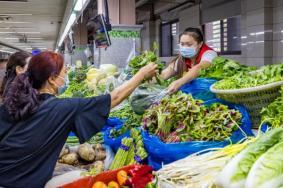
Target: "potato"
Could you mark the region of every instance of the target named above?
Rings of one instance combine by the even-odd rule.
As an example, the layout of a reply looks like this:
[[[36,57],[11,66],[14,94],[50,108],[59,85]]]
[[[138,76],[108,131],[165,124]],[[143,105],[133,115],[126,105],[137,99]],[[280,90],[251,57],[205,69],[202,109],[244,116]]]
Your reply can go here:
[[[80,157],[86,161],[92,162],[94,161],[96,156],[95,157],[95,152],[91,145],[87,143],[83,143],[85,144],[80,145],[78,149],[78,153]]]
[[[63,158],[61,157],[67,154],[71,152],[70,151],[69,146],[64,146],[60,153],[59,158]]]
[[[100,151],[96,153],[95,161],[100,161],[105,160],[106,156],[106,152],[101,150]]]
[[[78,164],[78,154],[76,153],[71,153],[64,155],[62,158],[62,160],[59,160],[66,164],[73,165]]]

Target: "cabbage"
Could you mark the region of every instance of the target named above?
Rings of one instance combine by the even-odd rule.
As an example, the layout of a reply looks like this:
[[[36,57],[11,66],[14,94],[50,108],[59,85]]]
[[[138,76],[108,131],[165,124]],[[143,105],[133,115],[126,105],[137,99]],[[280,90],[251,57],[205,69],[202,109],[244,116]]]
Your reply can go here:
[[[248,175],[246,183],[246,188],[277,188],[283,185],[283,142],[280,142],[271,148],[265,153],[255,162]]]
[[[107,74],[102,71],[99,71],[99,72],[87,74],[87,80],[89,81],[93,81],[91,80],[96,79],[97,81],[101,81],[100,80],[107,77]]]
[[[250,145],[236,156],[226,165],[217,178],[215,183],[218,187],[233,188],[239,188],[244,187],[249,172],[253,165],[256,160],[270,148],[279,142],[283,140],[283,128],[279,128],[272,130],[264,135],[263,135],[257,139],[254,143]]]
[[[95,68],[90,68],[87,73],[88,74],[94,74],[98,72],[99,70]]]
[[[100,69],[106,73],[106,74],[110,76],[113,75],[117,74],[118,70],[117,66],[116,66],[112,64],[102,64],[101,66],[100,64]]]

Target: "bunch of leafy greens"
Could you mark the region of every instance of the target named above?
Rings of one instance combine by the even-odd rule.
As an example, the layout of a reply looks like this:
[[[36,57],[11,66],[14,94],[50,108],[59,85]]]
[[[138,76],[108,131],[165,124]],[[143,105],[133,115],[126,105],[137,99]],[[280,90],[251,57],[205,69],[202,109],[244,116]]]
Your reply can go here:
[[[120,119],[125,121],[125,122],[121,129],[117,129],[113,128],[111,131],[111,136],[113,137],[117,137],[125,133],[135,127],[139,127],[141,123],[142,117],[141,115],[138,115],[134,112],[129,104],[126,104],[121,108],[111,112],[109,116],[112,117],[116,117]]]
[[[266,107],[262,109],[261,114],[261,118],[263,123],[267,123],[269,125],[274,128],[281,127],[283,126],[283,86],[281,89],[281,96],[280,96],[273,102]]]
[[[220,103],[216,103],[210,106],[205,106],[201,100],[196,100],[190,95],[179,92],[179,93],[169,96],[164,97],[159,103],[152,106],[145,112],[142,123],[145,130],[148,130],[150,134],[156,134],[163,142],[183,142],[196,140],[209,141],[219,141],[224,140],[230,137],[233,131],[238,129],[242,116],[240,112],[232,109],[228,109],[228,107]]]
[[[201,77],[218,79],[219,80],[233,76],[241,72],[249,72],[253,70],[256,70],[256,67],[249,66],[243,65],[231,59],[227,59],[222,57],[217,57],[213,59],[212,64],[211,66],[205,69],[202,69],[199,76]]]
[[[269,149],[281,142],[282,143],[283,136],[283,128],[278,128],[270,131],[265,134],[260,136],[255,142],[250,145],[231,160],[223,169],[216,179],[216,183],[217,187],[225,187],[229,188],[234,187],[280,187],[277,185],[282,185],[282,155],[282,144],[280,146],[281,149],[276,153],[278,151],[271,150]],[[263,186],[264,182],[267,182],[270,181],[269,185]],[[270,162],[266,162],[265,159],[270,158]],[[271,181],[274,178],[278,178],[275,182]],[[281,184],[276,184],[280,182],[280,176],[281,178]],[[274,156],[272,157],[270,156],[271,152]],[[262,155],[263,159],[260,159]],[[259,163],[255,162],[259,160]],[[263,172],[265,174],[259,174]],[[248,185],[254,185],[252,186],[246,186]],[[281,160],[278,161],[279,157]]]
[[[86,76],[87,70],[88,72],[88,68],[87,66],[83,66],[80,68],[76,68],[75,70],[71,71],[68,73],[69,81],[70,81],[68,87],[60,96],[61,98],[80,97],[89,97],[93,96],[93,92],[90,90],[88,88],[85,82]]]
[[[256,71],[252,73],[242,72],[233,76],[229,78],[226,78],[217,82],[214,87],[217,89],[229,90],[230,89],[237,89],[253,87],[267,84],[283,80],[283,64],[278,64],[274,65],[268,65],[263,67],[257,71]]]

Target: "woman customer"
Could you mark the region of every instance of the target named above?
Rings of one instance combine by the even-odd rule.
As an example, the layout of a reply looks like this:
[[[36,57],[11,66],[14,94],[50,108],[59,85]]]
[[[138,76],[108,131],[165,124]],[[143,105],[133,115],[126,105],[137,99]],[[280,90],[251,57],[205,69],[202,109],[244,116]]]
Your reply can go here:
[[[2,82],[0,90],[0,96],[4,97],[7,91],[5,88],[9,88],[10,85],[17,75],[22,73],[26,71],[28,64],[29,59],[31,58],[31,54],[28,53],[23,51],[20,51],[15,53],[10,56],[6,65],[6,70],[5,75]]]
[[[7,91],[7,95],[4,99],[4,105],[0,107],[0,187],[20,187],[24,186],[40,188],[51,178],[57,160],[70,131],[72,131],[78,136],[81,143],[85,142],[96,133],[99,132],[106,122],[110,109],[117,105],[130,95],[135,88],[145,79],[151,78],[155,75],[157,66],[152,63],[144,67],[131,79],[119,87],[115,89],[109,94],[96,97],[86,98],[70,98],[66,99],[56,98],[59,89],[65,85],[66,70],[63,57],[56,53],[47,51],[34,56],[30,61],[27,71],[23,74],[18,75]]]
[[[211,65],[213,58],[217,57],[217,53],[211,48],[207,46],[204,42],[203,34],[200,29],[196,28],[187,28],[179,37],[180,42],[179,47],[179,54],[169,65],[162,73],[161,76],[164,79],[168,79],[176,75],[179,78],[175,81],[167,88],[170,93],[176,92],[181,86],[199,76],[199,72],[203,69],[207,68]]]

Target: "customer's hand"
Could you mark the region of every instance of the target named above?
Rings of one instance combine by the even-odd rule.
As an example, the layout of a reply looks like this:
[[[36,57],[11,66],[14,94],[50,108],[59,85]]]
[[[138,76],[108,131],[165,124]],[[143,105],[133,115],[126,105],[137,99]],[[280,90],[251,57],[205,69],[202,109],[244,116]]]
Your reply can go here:
[[[144,76],[144,79],[149,79],[155,76],[158,72],[157,68],[157,64],[153,63],[149,63],[149,64],[143,67],[139,70],[138,74],[140,74]]]

